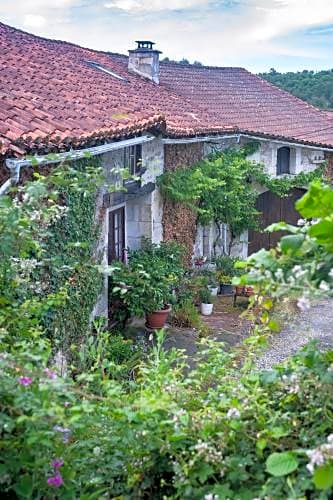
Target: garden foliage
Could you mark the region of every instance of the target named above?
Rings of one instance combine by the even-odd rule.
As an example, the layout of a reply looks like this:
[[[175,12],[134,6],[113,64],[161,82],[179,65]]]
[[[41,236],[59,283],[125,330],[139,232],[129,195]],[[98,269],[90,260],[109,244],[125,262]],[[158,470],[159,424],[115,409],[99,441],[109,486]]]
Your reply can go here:
[[[244,357],[244,350],[226,353],[220,345],[205,341],[195,357],[193,370],[184,370],[187,361],[180,352],[163,350],[161,337],[157,336],[147,360],[143,360],[129,373],[121,369],[128,354],[118,336],[116,356],[109,335],[98,330],[98,334],[74,360],[62,377],[53,356],[53,339],[45,334],[44,317],[67,301],[66,285],[56,292],[30,293],[39,284],[29,268],[44,259],[44,238],[58,218],[67,216],[58,198],[55,180],[39,179],[27,185],[18,198],[0,197],[1,255],[0,372],[0,488],[3,496],[10,498],[53,498],[90,500],[100,498],[212,499],[299,498],[328,499],[332,496],[333,458],[332,426],[333,416],[333,352],[320,353],[314,344],[283,365],[264,372],[252,368],[252,357]],[[332,226],[333,188],[316,183],[298,204],[304,218],[316,217],[314,223],[291,229],[292,239],[284,240],[276,251],[252,259],[253,270],[249,274],[261,284],[261,275],[273,282],[275,294],[279,293],[279,267],[286,277],[294,264],[311,271],[306,280],[294,271],[293,289],[302,299],[308,287],[329,294],[332,287]],[[152,254],[160,266],[159,250],[152,247],[146,251],[149,263]],[[73,180],[73,189],[87,189],[81,181],[76,186]],[[138,269],[142,264],[133,255],[133,261]],[[168,271],[176,269],[177,259]],[[64,174],[58,174],[61,185]]]
[[[289,177],[273,178],[265,172],[264,165],[253,162],[246,157],[257,149],[257,143],[250,143],[242,148],[236,149],[229,149],[213,153],[190,168],[180,168],[174,171],[167,171],[159,177],[158,181],[162,194],[173,201],[180,202],[194,210],[198,216],[198,222],[204,225],[215,223],[219,240],[221,223],[228,224],[231,237],[229,247],[224,249],[225,254],[230,254],[235,239],[248,229],[256,229],[258,225],[258,212],[256,208],[256,203],[259,193],[255,186],[254,182],[266,187],[279,196],[287,196],[291,188],[307,186],[309,181],[321,176],[322,169]]]

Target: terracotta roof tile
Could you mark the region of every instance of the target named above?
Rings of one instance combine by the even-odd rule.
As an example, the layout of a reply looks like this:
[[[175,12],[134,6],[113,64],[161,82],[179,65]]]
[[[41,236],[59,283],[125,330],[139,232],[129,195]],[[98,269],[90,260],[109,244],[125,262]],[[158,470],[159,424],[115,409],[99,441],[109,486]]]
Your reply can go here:
[[[242,131],[294,140],[307,143],[314,143],[333,147],[333,127],[331,121],[326,114],[313,106],[271,84],[242,68],[202,67],[169,63],[161,63],[160,83],[167,88],[189,99],[192,103],[200,106],[221,122],[238,128]]]
[[[0,128],[1,153],[9,155],[17,150],[33,151],[35,142],[39,149],[46,140],[49,148],[53,145],[59,148],[59,142],[73,137],[81,147],[92,139],[107,140],[116,137],[140,133],[153,125],[165,123],[167,132],[174,135],[200,134],[208,132],[230,130],[203,110],[176,93],[136,75],[128,73],[123,61],[109,54],[82,48],[69,43],[44,39],[21,31],[0,23],[0,118],[5,125]],[[93,67],[86,61],[93,61],[104,66],[125,79],[120,80]],[[190,113],[199,117],[195,121]]]
[[[301,142],[333,146],[333,132],[332,121],[325,113],[283,91],[241,68],[220,68],[162,63],[160,86],[127,71],[127,56],[90,50],[69,43],[43,39],[0,23],[0,154],[10,155],[65,149],[73,144],[78,147],[140,133],[156,125],[162,125],[167,135],[177,137],[216,133],[226,133],[240,130],[254,134],[280,137]],[[89,60],[102,65],[123,78],[118,79],[94,67]]]

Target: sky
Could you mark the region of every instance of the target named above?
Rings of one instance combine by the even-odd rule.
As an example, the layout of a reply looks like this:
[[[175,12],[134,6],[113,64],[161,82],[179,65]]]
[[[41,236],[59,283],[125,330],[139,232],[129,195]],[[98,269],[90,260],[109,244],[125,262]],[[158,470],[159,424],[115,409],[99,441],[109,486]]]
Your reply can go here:
[[[95,49],[128,54],[127,50],[135,47],[134,41],[138,39],[152,40],[163,53],[161,57],[178,60],[185,57],[191,62],[197,60],[207,65],[228,66],[241,66],[255,72],[266,71],[273,67],[279,71],[293,71],[307,69],[333,69],[333,0],[0,0],[0,21],[44,37],[64,40]]]

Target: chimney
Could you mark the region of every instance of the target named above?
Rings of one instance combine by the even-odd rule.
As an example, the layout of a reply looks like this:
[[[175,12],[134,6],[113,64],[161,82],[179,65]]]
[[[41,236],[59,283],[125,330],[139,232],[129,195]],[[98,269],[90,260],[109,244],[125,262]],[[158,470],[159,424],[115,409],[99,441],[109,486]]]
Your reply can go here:
[[[154,42],[148,41],[136,41],[138,47],[134,50],[129,50],[128,70],[136,73],[144,77],[148,78],[154,82],[158,84],[159,82],[159,57],[160,51],[153,49]]]

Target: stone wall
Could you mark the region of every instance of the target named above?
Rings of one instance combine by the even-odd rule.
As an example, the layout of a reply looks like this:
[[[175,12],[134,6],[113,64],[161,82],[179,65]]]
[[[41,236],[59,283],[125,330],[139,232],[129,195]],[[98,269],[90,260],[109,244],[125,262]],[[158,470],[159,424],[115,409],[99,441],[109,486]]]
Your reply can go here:
[[[295,145],[296,146],[290,146],[290,174],[298,174],[301,172],[309,172],[317,168],[318,166],[324,158],[324,156],[320,149],[317,150]],[[283,146],[283,143],[277,143],[273,141],[262,141],[260,144],[260,148],[253,154],[249,156],[249,159],[264,164],[268,173],[274,177],[276,176],[277,154],[278,149]],[[251,139],[241,138],[240,143],[241,146],[249,142],[253,142]]]
[[[142,177],[142,186],[150,182],[156,182],[156,178],[164,172],[164,147],[160,138],[157,138],[153,141],[142,145],[142,163],[146,171]],[[160,243],[163,239],[163,227],[162,223],[163,213],[163,201],[159,190],[157,186],[151,194],[150,202],[151,204],[151,222],[150,237],[153,243]]]
[[[185,246],[186,250],[186,262],[190,263],[192,257],[196,234],[196,224],[197,216],[192,210],[179,203],[176,203],[165,199],[163,209],[163,239],[167,241],[173,240]],[[165,170],[175,170],[179,168],[187,168],[203,158],[204,152],[204,148],[203,143],[195,143],[191,144],[165,145]]]
[[[162,225],[162,215],[163,205],[159,191],[156,188],[153,192],[134,197],[126,197],[126,193],[114,193],[106,207],[102,204],[104,196],[107,192],[107,185],[101,191],[98,197],[97,204],[97,215],[100,221],[102,230],[100,240],[98,246],[98,253],[103,266],[108,264],[107,250],[108,246],[108,215],[110,210],[113,210],[121,206],[125,207],[125,238],[126,246],[132,249],[136,249],[140,247],[142,237],[147,237],[157,244],[161,241],[163,236]],[[142,144],[142,165],[146,170],[141,179],[141,185],[143,186],[156,181],[156,177],[163,172],[164,164],[164,156],[163,145],[160,139],[156,138],[152,142]],[[123,149],[103,154],[103,164],[106,172],[107,184],[112,185],[115,179],[111,169],[116,168],[121,168],[123,160]],[[108,281],[105,275],[104,288],[91,316],[108,316]]]

